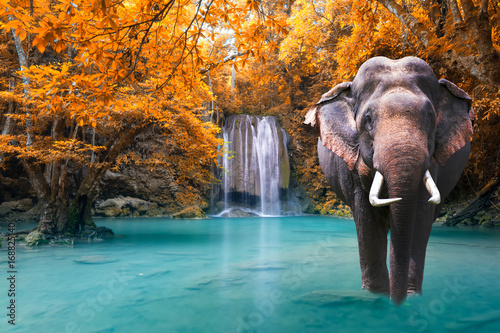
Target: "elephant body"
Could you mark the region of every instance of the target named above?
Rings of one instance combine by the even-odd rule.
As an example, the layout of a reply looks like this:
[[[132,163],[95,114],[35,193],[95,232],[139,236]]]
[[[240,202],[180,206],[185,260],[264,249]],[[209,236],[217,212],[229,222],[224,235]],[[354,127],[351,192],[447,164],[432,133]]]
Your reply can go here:
[[[439,213],[444,197],[449,194],[459,179],[469,157],[473,114],[470,97],[451,82],[437,79],[426,62],[418,58],[408,57],[398,60],[377,57],[369,60],[362,65],[353,81],[340,84],[322,96],[321,100],[308,111],[305,123],[319,127],[318,153],[320,164],[328,182],[338,197],[351,208],[356,226],[362,275],[362,287],[368,290],[389,295],[398,304],[410,293],[421,293],[426,249],[432,225]],[[387,252],[387,236],[390,229],[390,275],[386,264]]]

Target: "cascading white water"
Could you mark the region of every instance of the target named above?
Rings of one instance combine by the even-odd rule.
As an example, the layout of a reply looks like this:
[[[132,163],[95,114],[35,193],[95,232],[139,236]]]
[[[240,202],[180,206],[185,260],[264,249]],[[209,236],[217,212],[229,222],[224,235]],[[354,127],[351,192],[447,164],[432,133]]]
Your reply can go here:
[[[289,210],[287,201],[289,196],[287,192],[289,185],[290,168],[287,147],[287,136],[274,117],[263,117],[242,115],[228,117],[223,130],[223,137],[225,144],[225,149],[222,163],[223,169],[222,181],[223,187],[224,213],[234,208],[262,215],[284,215],[283,202],[287,202],[286,209]]]
[[[261,195],[261,210],[264,215],[279,215],[281,211],[279,193],[280,170],[279,161],[279,140],[276,127],[270,125],[269,118],[265,118],[258,122],[256,133],[253,137],[254,145],[257,149],[253,149],[252,153],[256,153],[257,159],[252,158],[252,162],[256,161],[259,172]]]

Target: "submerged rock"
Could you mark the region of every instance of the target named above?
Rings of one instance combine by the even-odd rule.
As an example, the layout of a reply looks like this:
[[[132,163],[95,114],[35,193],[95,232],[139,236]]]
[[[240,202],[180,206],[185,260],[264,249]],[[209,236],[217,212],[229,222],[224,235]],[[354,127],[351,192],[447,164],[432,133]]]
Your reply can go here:
[[[244,285],[246,283],[243,275],[235,275],[231,276],[205,276],[201,278],[196,282],[194,286],[188,287],[188,290],[198,290],[208,287],[212,288],[231,287]]]
[[[110,258],[106,256],[102,255],[94,255],[90,256],[83,256],[79,258],[74,260],[75,262],[85,264],[103,264],[108,263],[115,262],[118,260],[116,259]]]
[[[170,256],[193,256],[198,258],[204,255],[205,254],[200,253],[196,253],[178,252],[170,252],[158,251],[160,252],[156,252],[156,254]]]
[[[57,246],[74,246],[74,242],[98,242],[103,241],[103,239],[114,237],[114,233],[110,228],[104,227],[85,226],[85,230],[74,233],[66,232],[62,233],[48,232],[41,231],[39,226],[36,228],[31,230],[23,230],[15,232],[16,242],[29,247],[36,247],[40,245]],[[0,233],[0,238],[6,237],[6,233]]]
[[[287,268],[284,265],[267,263],[261,264],[250,263],[245,265],[241,265],[236,268],[237,269],[241,271],[257,272],[270,271],[283,270]]]
[[[114,237],[114,233],[111,229],[106,227],[100,226],[101,227],[96,227],[95,230],[97,233],[98,237],[103,238],[110,238]]]
[[[372,293],[362,290],[350,290],[346,291],[340,290],[318,290],[304,295],[299,298],[297,302],[307,303],[312,305],[321,306],[333,306],[340,305],[348,303],[366,303],[371,304],[376,303],[381,301],[385,298],[384,296]]]
[[[500,322],[500,311],[490,311],[490,312],[469,317],[461,318],[455,322],[446,324],[446,329],[454,331],[462,331],[466,330],[470,331],[474,331],[474,329],[493,322]]]
[[[160,268],[158,268],[145,273],[140,273],[139,275],[142,277],[160,277],[168,274],[171,273],[171,270],[164,269]]]
[[[21,232],[17,233],[17,240],[23,242],[27,246],[35,246],[47,244],[50,245],[68,245],[73,246],[75,242],[103,241],[101,240],[114,237],[114,233],[110,228],[104,227],[85,226],[85,229],[74,234],[68,233],[62,234],[58,234],[42,232],[38,229],[32,231],[27,234]]]

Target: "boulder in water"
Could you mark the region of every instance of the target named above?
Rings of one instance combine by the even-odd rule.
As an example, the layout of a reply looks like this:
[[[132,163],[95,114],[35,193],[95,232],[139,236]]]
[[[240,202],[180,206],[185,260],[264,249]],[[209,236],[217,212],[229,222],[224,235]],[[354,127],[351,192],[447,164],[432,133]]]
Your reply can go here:
[[[49,242],[45,237],[45,235],[37,230],[36,230],[34,231],[33,231],[26,236],[25,241],[26,245],[30,246],[34,246],[43,244],[47,244]]]
[[[206,215],[204,211],[198,206],[192,206],[186,208],[179,212],[173,214],[172,217],[175,218],[184,218],[188,219],[195,218],[206,218]]]
[[[233,209],[229,209],[222,212],[219,216],[224,217],[253,217],[260,216],[256,213],[251,211],[247,211],[242,209],[236,208],[231,208]]]

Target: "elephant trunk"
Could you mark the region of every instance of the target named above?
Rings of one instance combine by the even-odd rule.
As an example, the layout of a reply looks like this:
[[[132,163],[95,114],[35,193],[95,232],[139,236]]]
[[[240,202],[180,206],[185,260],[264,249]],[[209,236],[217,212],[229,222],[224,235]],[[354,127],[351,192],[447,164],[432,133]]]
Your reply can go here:
[[[428,165],[428,155],[427,150],[422,148],[427,146],[400,142],[399,144],[393,144],[379,156],[385,156],[384,161],[377,163],[380,171],[383,175],[387,190],[388,198],[401,198],[390,205],[390,287],[390,295],[395,303],[400,304],[407,297],[409,267],[414,228],[418,202],[418,196]]]
[[[390,293],[391,297],[396,304],[400,304],[407,296],[410,253],[412,242],[413,229],[415,222],[415,218],[416,204],[412,203],[396,203],[391,207],[390,226],[391,233],[390,242]]]
[[[399,171],[393,177],[392,173],[388,173],[387,178],[387,185],[389,197],[394,197],[401,198],[401,200],[392,204],[390,208],[390,294],[395,303],[399,304],[407,297],[409,267],[414,227],[418,201],[418,193],[424,171],[417,167],[416,170],[406,174]],[[395,167],[401,171],[401,167]]]

